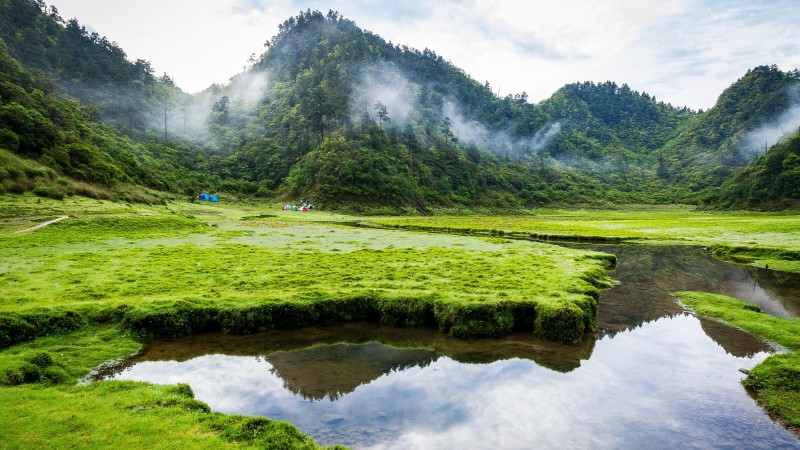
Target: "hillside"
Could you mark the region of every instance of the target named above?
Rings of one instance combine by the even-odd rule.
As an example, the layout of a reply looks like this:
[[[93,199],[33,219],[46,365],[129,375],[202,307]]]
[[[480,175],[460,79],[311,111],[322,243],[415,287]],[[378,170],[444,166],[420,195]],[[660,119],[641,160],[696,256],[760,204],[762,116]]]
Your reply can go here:
[[[718,193],[709,199],[710,203],[726,208],[767,209],[800,209],[800,133],[796,132],[790,138],[775,145],[750,165],[737,173],[731,178],[725,181]]]
[[[671,173],[677,182],[686,185],[693,192],[714,192],[709,187],[718,186],[738,170],[750,164],[766,151],[765,144],[773,145],[782,134],[795,128],[800,124],[792,121],[791,111],[797,107],[797,91],[800,75],[799,71],[783,72],[776,67],[760,66],[749,71],[722,93],[714,107],[679,126],[676,131],[676,136],[664,146],[663,152]]]
[[[53,101],[84,109],[82,121],[114,138],[87,144],[95,160],[117,168],[117,172],[57,157],[65,145],[85,141],[89,136],[64,131],[67,141],[16,142],[11,134],[25,136],[8,113],[0,124],[7,131],[1,145],[18,157],[32,159],[71,179],[110,186],[123,182],[173,192],[216,190],[238,195],[285,199],[306,198],[325,208],[349,207],[356,211],[384,207],[422,211],[438,206],[514,208],[548,205],[698,202],[715,198],[720,185],[753,160],[752,137],[794,105],[798,71],[785,73],[774,67],[756,67],[721,94],[718,104],[704,113],[675,107],[615,81],[570,83],[539,104],[530,103],[525,93],[498,98],[488,82],[480,83],[430,49],[419,50],[390,43],[333,12],[306,11],[286,20],[267,44],[268,50],[225,86],[214,85],[193,97],[179,91],[167,74],[156,78],[147,61],[128,62],[122,49],[108,39],[89,32],[74,19],[65,20],[39,0],[6,0],[0,4],[0,37],[7,43],[7,68],[20,61],[27,76],[51,86],[42,92]],[[10,74],[7,82],[31,96],[33,91]],[[62,127],[51,110],[32,108],[42,117]]]

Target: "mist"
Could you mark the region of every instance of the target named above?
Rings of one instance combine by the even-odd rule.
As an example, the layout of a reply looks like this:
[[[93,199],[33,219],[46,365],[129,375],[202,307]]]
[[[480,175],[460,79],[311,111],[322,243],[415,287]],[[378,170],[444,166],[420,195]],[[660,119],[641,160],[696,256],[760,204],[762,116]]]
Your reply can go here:
[[[747,132],[739,142],[740,152],[744,160],[751,159],[757,155],[762,155],[772,146],[779,142],[789,134],[797,131],[800,126],[800,84],[796,84],[787,89],[787,94],[790,100],[790,106],[774,120],[767,123],[754,130]]]
[[[215,84],[203,91],[193,95],[182,95],[169,100],[167,106],[167,126],[170,135],[179,135],[183,137],[199,140],[209,140],[214,123],[221,123],[221,113],[213,111],[214,105],[224,97],[228,98],[228,114],[227,121],[246,120],[258,107],[266,96],[270,85],[268,73],[264,72],[249,71],[237,75],[231,79],[229,84],[222,86]],[[164,130],[163,111],[163,105],[158,105],[151,115],[151,128]]]
[[[467,118],[462,114],[454,101],[449,101],[444,104],[443,115],[450,118],[452,130],[456,138],[461,142],[467,144],[473,144],[480,149],[488,150],[500,157],[521,161],[542,151],[561,133],[561,125],[559,121],[547,123],[532,136],[515,136],[510,129],[502,130],[492,130],[480,122]]]
[[[410,81],[398,68],[391,64],[381,63],[364,69],[358,82],[354,86],[351,101],[351,115],[355,121],[366,112],[373,120],[378,121],[375,105],[378,101],[385,106],[391,121],[383,127],[402,128],[409,124],[413,125],[421,119],[424,106],[417,101],[424,87]],[[449,117],[451,124],[451,130],[461,145],[474,145],[481,150],[491,152],[502,158],[512,159],[520,162],[542,151],[561,133],[561,122],[553,122],[546,124],[532,136],[515,136],[511,129],[493,130],[484,124],[465,115],[456,100],[444,99],[441,107],[432,112],[439,122]],[[417,136],[421,141],[425,142],[425,136]],[[429,86],[431,92],[437,91]]]
[[[266,95],[269,84],[269,77],[266,71],[251,71],[244,72],[232,78],[231,83],[224,87],[223,90],[229,98],[231,103],[232,109],[235,108],[237,113],[246,114],[253,113]]]
[[[369,114],[374,120],[378,121],[377,112],[375,106],[377,102],[381,102],[387,110],[391,126],[400,128],[406,125],[414,112],[419,109],[417,99],[419,92],[419,87],[411,82],[394,66],[383,63],[364,69],[359,81],[353,91],[351,101],[351,113],[354,119],[365,113]]]

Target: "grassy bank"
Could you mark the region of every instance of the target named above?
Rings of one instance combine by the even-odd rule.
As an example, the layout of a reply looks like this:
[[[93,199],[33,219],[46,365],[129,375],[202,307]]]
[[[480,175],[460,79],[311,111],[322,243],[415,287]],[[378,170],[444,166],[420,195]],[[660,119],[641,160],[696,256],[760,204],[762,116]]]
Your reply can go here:
[[[677,294],[680,301],[700,315],[724,322],[744,330],[784,348],[788,352],[772,355],[750,371],[742,384],[755,393],[760,404],[769,412],[779,418],[796,433],[800,432],[800,319],[783,319],[758,312],[757,308],[733,298],[721,295],[693,292],[682,292]]]
[[[659,207],[650,206],[625,210],[539,210],[525,216],[409,217],[374,218],[364,220],[365,224],[403,229],[506,236],[547,240],[563,240],[698,245],[710,247],[718,257],[783,271],[800,272],[800,215],[786,213],[726,212],[700,212],[684,207],[667,206]]]
[[[0,381],[7,386],[0,388],[0,445],[4,448],[71,448],[82,447],[105,448],[175,448],[178,442],[182,448],[317,448],[314,442],[288,423],[265,419],[212,413],[206,404],[194,399],[191,389],[187,385],[163,386],[142,383],[113,381],[76,385],[77,380],[99,364],[139,350],[141,344],[116,326],[88,326],[78,331],[57,336],[44,337],[0,351]]]
[[[131,211],[119,211],[120,205],[108,204],[109,214],[81,214],[32,232],[0,235],[3,261],[0,273],[0,343],[5,345],[43,334],[79,329],[86,323],[120,323],[141,337],[174,336],[212,330],[240,333],[329,322],[373,320],[396,325],[437,325],[442,331],[462,337],[500,336],[516,329],[528,329],[551,339],[576,340],[594,324],[598,289],[609,284],[603,268],[615,262],[613,256],[565,249],[542,244],[361,229],[298,220],[301,214],[272,216],[236,207],[184,204],[161,208],[138,206]],[[50,211],[47,217],[69,211]]]

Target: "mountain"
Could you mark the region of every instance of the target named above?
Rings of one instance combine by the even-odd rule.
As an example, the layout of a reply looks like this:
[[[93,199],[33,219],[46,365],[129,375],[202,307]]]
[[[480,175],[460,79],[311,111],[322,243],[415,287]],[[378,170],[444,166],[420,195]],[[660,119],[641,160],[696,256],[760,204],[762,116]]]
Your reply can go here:
[[[719,185],[766,151],[765,144],[773,145],[784,133],[800,125],[797,115],[792,113],[798,109],[798,87],[800,83],[800,71],[783,72],[774,66],[759,66],[749,71],[722,93],[714,107],[679,126],[676,131],[676,136],[664,146],[663,153],[675,182],[685,185],[693,195],[702,197],[713,192],[712,187]]]
[[[655,152],[674,134],[675,127],[695,115],[690,111],[656,102],[652,97],[612,83],[567,85],[540,106],[529,103],[525,94],[500,98],[494,95],[489,84],[476,81],[432,51],[395,46],[336,14],[307,11],[282,23],[278,34],[269,41],[269,49],[249,71],[269,79],[257,113],[250,116],[245,127],[227,127],[223,133],[234,133],[232,156],[236,160],[238,172],[255,182],[269,180],[262,188],[284,195],[310,197],[326,205],[362,203],[401,206],[450,205],[456,204],[513,207],[559,202],[656,202],[668,189],[668,183],[658,176],[658,158]]]
[[[568,84],[537,105],[529,102],[525,93],[498,98],[488,82],[480,83],[431,50],[394,45],[333,12],[306,11],[281,23],[278,34],[267,42],[268,50],[226,85],[215,85],[192,97],[177,89],[168,75],[154,77],[148,61],[129,62],[117,44],[86,30],[74,19],[66,21],[40,0],[1,0],[0,5],[0,35],[8,48],[5,67],[21,61],[20,71],[50,87],[42,91],[48,101],[83,111],[79,123],[63,124],[51,109],[13,100],[62,128],[61,141],[30,141],[11,113],[0,117],[0,145],[18,158],[32,159],[56,172],[57,176],[109,186],[126,183],[179,193],[216,189],[230,194],[283,199],[306,198],[325,208],[350,208],[356,211],[385,207],[423,211],[439,206],[515,208],[554,204],[662,203],[721,200],[721,186],[755,159],[753,141],[795,106],[798,71],[785,73],[774,67],[756,67],[722,93],[716,106],[705,112],[676,107],[614,82]],[[97,167],[63,158],[65,145],[81,145],[106,165]],[[7,75],[8,89],[20,89],[33,99],[36,89]],[[102,142],[92,136],[97,133],[114,137]],[[3,94],[3,108],[10,107],[10,94]],[[87,128],[91,133],[68,131]],[[797,195],[785,189],[781,195]],[[752,203],[726,202],[744,206]]]
[[[162,201],[160,196],[141,187],[161,191],[182,192],[190,190],[192,181],[191,172],[197,172],[198,162],[191,156],[195,153],[184,146],[168,147],[157,143],[132,140],[114,127],[100,121],[101,112],[96,107],[59,94],[59,89],[43,71],[35,69],[27,70],[11,56],[4,40],[0,40],[0,150],[0,192],[19,192],[32,191],[45,196],[60,198],[74,193],[102,198],[118,198],[148,202]]]

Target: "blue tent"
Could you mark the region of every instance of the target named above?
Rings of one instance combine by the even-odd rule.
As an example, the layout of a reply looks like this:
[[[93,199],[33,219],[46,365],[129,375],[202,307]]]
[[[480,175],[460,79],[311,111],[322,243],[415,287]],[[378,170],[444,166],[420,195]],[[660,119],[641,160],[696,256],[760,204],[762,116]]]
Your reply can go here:
[[[199,199],[197,200],[207,201],[211,200],[210,199],[209,195],[206,193],[201,193],[197,198]]]
[[[214,202],[219,202],[219,199],[217,195],[216,194],[212,194],[209,199],[209,201]]]

